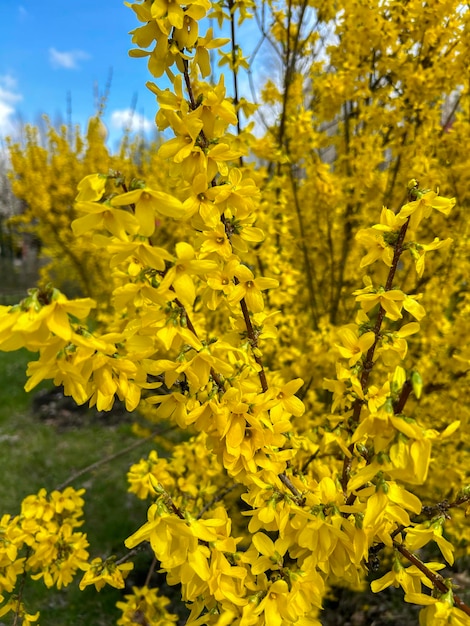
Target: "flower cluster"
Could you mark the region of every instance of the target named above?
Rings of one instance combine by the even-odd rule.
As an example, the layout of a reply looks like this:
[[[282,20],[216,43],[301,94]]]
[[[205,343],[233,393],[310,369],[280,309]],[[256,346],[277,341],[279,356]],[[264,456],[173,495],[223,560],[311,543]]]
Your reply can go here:
[[[84,501],[82,497],[84,489],[77,491],[68,486],[63,492],[54,491],[49,494],[43,488],[37,494],[28,496],[23,500],[20,514],[14,518],[4,514],[0,522],[0,594],[7,593],[11,595],[0,609],[0,615],[12,610],[26,621],[36,621],[39,614],[32,616],[26,613],[21,601],[17,596],[21,578],[28,575],[34,580],[42,579],[47,587],[55,586],[60,589],[69,585],[78,570],[86,570],[88,557],[88,541],[85,533],[76,531],[82,524]]]

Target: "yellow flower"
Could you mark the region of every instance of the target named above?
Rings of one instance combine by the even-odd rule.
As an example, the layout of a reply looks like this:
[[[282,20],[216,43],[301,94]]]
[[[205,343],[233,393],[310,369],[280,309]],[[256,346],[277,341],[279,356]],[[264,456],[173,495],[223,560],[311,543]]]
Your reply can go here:
[[[100,174],[91,174],[84,177],[77,186],[78,194],[76,198],[76,202],[86,201],[97,202],[102,198],[106,187],[107,177]]]
[[[160,285],[160,289],[166,289],[171,285],[179,298],[184,305],[191,306],[194,302],[196,295],[196,289],[191,275],[204,274],[217,269],[217,265],[214,261],[208,260],[196,260],[194,248],[189,244],[184,242],[178,242],[175,247],[177,258],[174,266],[169,269]]]
[[[359,336],[357,326],[351,324],[338,330],[338,335],[341,341],[341,344],[335,344],[343,358],[348,359],[349,366],[355,365],[369,349],[373,344],[375,340],[375,334],[371,331],[365,333]]]
[[[160,406],[155,413],[161,418],[166,419],[173,419],[181,428],[186,429],[188,425],[188,420],[187,397],[180,393],[176,392],[165,395],[155,395],[148,398],[147,402],[151,404],[160,404]]]
[[[260,277],[255,279],[253,273],[245,265],[241,265],[235,269],[234,273],[239,282],[231,293],[228,298],[229,302],[235,303],[245,299],[248,308],[254,313],[261,312],[264,308],[264,301],[261,291],[278,287],[279,284],[277,280],[272,278]]]
[[[70,300],[57,289],[48,288],[43,290],[35,289],[30,290],[30,295],[14,308],[8,307],[0,311],[0,344],[3,350],[14,350],[24,346],[31,350],[35,351],[43,347],[52,333],[65,342],[70,341],[74,333],[72,322],[69,316],[82,319],[88,316],[91,309],[97,305],[91,298],[85,298]],[[59,350],[66,344],[56,345]]]
[[[98,592],[107,584],[118,589],[123,589],[125,585],[124,579],[133,568],[133,563],[127,562],[120,564],[116,564],[115,557],[110,557],[103,561],[98,557],[88,564],[88,568],[79,584],[80,591],[87,586],[93,584]]]
[[[28,561],[30,569],[41,569],[38,573],[30,575],[32,579],[37,580],[43,578],[44,584],[49,588],[55,585],[59,589],[69,585],[73,580],[77,569],[85,570],[87,566],[88,553],[86,549],[89,545],[85,533],[73,533],[70,524],[62,523],[59,530],[53,533],[49,531],[39,531],[35,537],[36,543],[33,554]]]
[[[224,225],[221,222],[214,230],[206,231],[202,231],[205,238],[200,248],[202,255],[206,256],[210,254],[215,253],[227,261],[232,255],[232,247],[225,231]]]
[[[443,556],[451,566],[454,562],[454,557],[453,553],[454,547],[451,543],[442,536],[443,530],[443,524],[444,520],[441,518],[430,522],[425,522],[409,529],[406,534],[405,544],[410,551],[414,552],[430,542],[433,541],[437,544]]]
[[[470,621],[467,615],[460,609],[454,605],[454,598],[452,590],[450,588],[447,593],[443,594],[438,598],[421,593],[406,593],[404,600],[410,603],[426,606],[420,611],[419,618],[419,622],[420,626],[443,626],[449,624],[453,626],[468,626]]]
[[[213,29],[209,28],[205,36],[197,38],[196,47],[196,52],[194,56],[194,61],[199,67],[202,77],[205,78],[210,75],[211,71],[209,50],[217,48],[226,44],[231,40],[220,38],[213,38]]]
[[[380,220],[380,224],[375,224],[372,228],[382,232],[395,232],[399,231],[401,227],[406,221],[406,217],[401,216],[396,214],[391,210],[383,206],[381,213]]]
[[[150,589],[144,586],[140,588],[136,587],[132,587],[132,594],[128,594],[124,596],[124,601],[116,602],[116,607],[122,611],[122,616],[117,622],[117,626],[131,626],[136,624],[136,619],[143,620],[139,623],[158,626],[169,626],[178,619],[177,615],[168,612],[167,607],[170,602],[168,598],[157,594],[158,589],[154,588]]]
[[[374,293],[362,293],[356,296],[356,301],[360,302],[362,308],[366,313],[378,304],[385,310],[387,318],[394,320],[402,319],[401,309],[406,295],[399,289],[387,290],[389,291],[380,290]]]
[[[185,13],[182,28],[175,28],[173,35],[175,41],[181,50],[182,48],[192,49],[198,38],[199,30],[198,22],[189,16],[188,12]]]
[[[118,206],[135,205],[135,217],[139,223],[140,227],[139,232],[143,237],[151,237],[155,229],[155,213],[156,213],[177,219],[183,217],[184,213],[183,205],[178,199],[171,195],[161,191],[157,191],[147,187],[131,191],[112,198],[111,203],[114,206]]]
[[[274,542],[264,533],[259,532],[252,536],[253,544],[259,554],[258,558],[252,563],[251,568],[252,573],[256,575],[264,572],[267,570],[278,570],[283,568],[283,558],[288,548],[291,543],[291,539],[287,537],[279,538]]]
[[[140,401],[141,385],[135,383],[139,381],[145,387],[146,375],[132,360],[97,353],[93,357],[92,361],[88,366],[86,372],[90,378],[92,393],[90,399],[90,406],[96,405],[98,410],[110,410],[114,403],[115,394],[126,403],[126,409],[130,411],[134,410]]]
[[[413,317],[419,321],[427,314],[423,306],[417,301],[421,296],[411,295],[406,295],[405,293],[405,297],[403,301],[403,308],[410,313]]]
[[[204,125],[204,134],[208,140],[219,139],[224,133],[228,125],[237,125],[237,117],[235,109],[233,105],[226,97],[226,92],[223,73],[217,85],[202,84],[199,88],[200,90],[197,96],[201,103],[201,119]]]
[[[436,237],[431,244],[410,244],[409,250],[415,262],[416,270],[418,277],[422,277],[424,270],[426,252],[438,249],[443,249],[449,246],[453,240],[449,238],[442,240]]]
[[[11,611],[13,612],[15,616],[14,620],[20,619],[22,626],[29,626],[34,623],[38,621],[40,615],[39,611],[35,614],[31,614],[27,613],[23,603],[17,597],[13,596],[9,598],[6,604],[0,607],[0,617],[4,616]],[[0,596],[0,602],[4,599]]]
[[[132,242],[116,241],[108,245],[108,251],[113,255],[110,262],[112,268],[124,262],[130,257],[136,258],[144,266],[161,271],[165,270],[165,261],[171,261],[173,257],[163,248],[151,245],[141,240],[137,240]]]
[[[420,594],[421,590],[421,584],[425,578],[424,574],[414,565],[404,568],[397,555],[395,555],[392,571],[371,583],[371,589],[375,594],[392,585],[396,588],[401,587],[409,597],[413,594]],[[429,571],[435,572],[444,568],[445,564],[434,562],[429,562],[425,564]]]
[[[390,385],[389,380],[382,385],[380,389],[374,385],[370,385],[368,389],[365,397],[367,404],[370,413],[376,413],[386,402],[390,395]]]
[[[362,259],[360,263],[360,268],[365,267],[380,259],[389,267],[392,265],[394,251],[392,246],[386,242],[381,232],[378,232],[372,228],[362,229],[356,234],[355,239],[365,247],[369,251]]]
[[[156,118],[158,127],[162,130],[168,126],[168,120],[159,112],[162,110],[169,110],[179,112],[185,115],[189,112],[189,104],[184,95],[181,75],[176,75],[172,81],[172,86],[173,90],[159,88],[156,84],[149,81],[146,85],[156,96],[159,107]]]
[[[221,192],[223,193],[223,186],[219,186],[209,187],[206,173],[199,173],[192,180],[188,190],[189,194],[186,198],[183,204],[186,218],[192,217],[195,213],[199,213],[200,218],[202,219],[206,227],[215,228],[220,224],[221,211],[216,202],[220,202]]]
[[[255,609],[254,613],[259,616],[263,615],[265,626],[281,626],[288,613],[289,589],[286,581],[279,579],[272,583],[268,583],[264,597]]]
[[[200,117],[202,112],[199,108],[182,117],[178,116],[174,111],[168,110],[161,110],[163,114],[176,137],[163,143],[158,152],[159,156],[164,159],[171,159],[176,163],[182,163],[184,159],[190,156],[192,151],[201,149],[195,147],[196,141],[203,127],[203,123]]]
[[[371,590],[375,593],[377,593],[392,585],[396,588],[400,586],[407,593],[415,593],[421,591],[421,584],[419,578],[415,576],[410,576],[406,568],[401,563],[399,559],[395,556],[392,570],[379,579],[375,580],[371,583]]]
[[[113,208],[109,203],[100,203],[88,201],[81,201],[76,204],[77,211],[81,211],[88,214],[73,221],[71,225],[74,235],[78,237],[91,230],[95,230],[106,229],[120,239],[126,239],[126,233],[134,234],[138,232],[139,228],[139,223],[135,216],[128,212],[123,210]]]
[[[130,5],[129,3],[125,3],[136,11],[140,20],[148,23],[129,32],[132,36],[131,41],[141,48],[148,48],[152,43],[154,41],[165,43],[165,40],[168,33],[162,23],[151,19],[150,11],[148,9],[144,14],[142,10],[146,8],[146,4],[141,5],[138,7],[141,11],[136,10],[137,5]],[[144,51],[134,49],[129,51],[129,55],[137,57],[144,55],[138,54]]]
[[[387,470],[390,476],[415,484],[423,484],[426,480],[429,468],[431,453],[431,443],[429,439],[411,440],[405,441],[403,437],[399,436],[398,441],[391,446],[389,454],[391,462],[391,466]],[[391,420],[398,431],[400,430],[399,417]],[[400,420],[404,426],[411,426],[403,420]],[[412,433],[408,432],[404,434],[408,437]]]
[[[81,496],[85,493],[85,489],[79,489],[78,491],[71,487],[67,487],[64,491],[54,491],[50,493],[50,501],[57,514],[62,515],[64,512],[68,515],[78,513],[78,515],[82,515],[82,511],[85,503]]]
[[[230,193],[227,198],[227,207],[234,216],[239,220],[243,220],[252,217],[255,206],[255,201],[259,196],[260,192],[253,179],[243,177],[242,171],[238,168],[233,168],[229,171],[227,184],[229,185],[228,189]],[[234,158],[228,156],[224,158]]]
[[[276,403],[270,410],[270,414],[273,421],[277,421],[286,413],[299,418],[305,411],[305,407],[302,401],[295,395],[305,382],[302,379],[298,378],[287,383],[280,388],[274,390]]]
[[[90,309],[95,307],[96,303],[91,298],[85,298],[70,300],[63,294],[57,290],[53,290],[50,303],[43,307],[38,316],[42,319],[50,331],[62,339],[69,340],[72,338],[72,330],[69,315],[73,316],[79,319],[84,319],[89,315]]]
[[[386,365],[396,365],[396,355],[399,355],[400,359],[404,359],[407,353],[408,347],[406,337],[407,337],[420,331],[420,325],[416,322],[411,322],[406,324],[396,331],[384,333],[383,339],[381,345],[381,355]]]
[[[209,293],[205,297],[209,310],[215,310],[224,297],[222,296],[229,296],[235,288],[234,277],[235,279],[235,270],[240,266],[240,261],[238,257],[232,256],[224,265],[222,268],[208,274],[207,284],[209,288]]]
[[[431,191],[421,193],[419,198],[402,206],[398,214],[399,218],[410,217],[410,227],[413,231],[418,227],[422,219],[430,216],[433,208],[447,216],[454,206],[456,201],[455,198],[450,199],[438,196],[438,193]]]
[[[202,19],[210,8],[211,4],[208,0],[155,0],[151,5],[151,16],[155,19],[167,18],[170,24],[177,29],[183,28],[185,14],[197,19]]]

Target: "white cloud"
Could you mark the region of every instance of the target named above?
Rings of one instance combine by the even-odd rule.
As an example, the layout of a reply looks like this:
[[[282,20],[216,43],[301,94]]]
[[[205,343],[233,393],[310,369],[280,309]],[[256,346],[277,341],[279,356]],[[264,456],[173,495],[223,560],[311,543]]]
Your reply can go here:
[[[22,21],[26,20],[29,16],[29,14],[25,7],[22,5],[21,4],[18,8],[18,12],[20,20]]]
[[[52,67],[56,69],[60,68],[69,69],[79,69],[79,61],[89,59],[90,55],[84,51],[80,50],[74,50],[61,52],[53,48],[49,48],[49,59]]]
[[[14,117],[16,113],[15,104],[22,100],[22,95],[18,93],[16,80],[9,74],[0,75],[0,136],[10,135],[14,133],[17,128],[17,123],[15,123]]]
[[[111,125],[115,128],[121,130],[128,130],[131,132],[150,132],[155,129],[155,125],[153,121],[138,113],[129,108],[112,111],[111,116]]]
[[[12,76],[8,74],[5,74],[0,76],[0,87],[2,87],[8,90],[12,90],[12,91],[16,90],[17,84],[17,80]],[[18,97],[21,98],[21,96]]]

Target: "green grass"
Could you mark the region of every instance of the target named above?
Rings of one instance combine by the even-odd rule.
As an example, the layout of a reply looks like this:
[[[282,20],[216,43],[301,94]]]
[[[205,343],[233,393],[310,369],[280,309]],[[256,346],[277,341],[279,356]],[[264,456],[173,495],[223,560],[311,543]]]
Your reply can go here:
[[[106,419],[91,413],[77,422],[76,416],[69,425],[66,416],[57,421],[42,413],[41,417],[32,410],[31,397],[23,391],[26,365],[31,356],[26,352],[0,353],[0,472],[3,479],[0,489],[0,513],[18,514],[24,496],[37,492],[42,487],[52,491],[84,468],[117,453],[138,440],[131,433],[131,419],[111,420],[108,424]],[[126,553],[123,541],[145,521],[147,505],[127,492],[126,473],[131,464],[148,453],[152,446],[151,442],[144,442],[140,447],[101,465],[74,480],[73,487],[86,489],[85,523],[81,529],[88,533],[90,558],[115,554],[120,557]],[[24,592],[24,600],[29,611],[41,611],[40,623],[44,625],[65,626],[74,625],[113,626],[119,614],[114,605],[122,596],[120,591],[105,587],[99,594],[91,587],[82,592],[78,591],[78,581],[61,592],[46,589],[42,582],[27,581]],[[0,625],[12,623],[10,616],[6,616]],[[143,555],[139,561],[147,561]],[[136,579],[138,572],[131,576]]]
[[[26,366],[32,355],[25,350],[15,352],[0,352],[0,428],[2,428],[4,423],[8,422],[10,417],[9,414],[26,409],[30,403],[30,396],[24,391],[23,386],[26,381]]]

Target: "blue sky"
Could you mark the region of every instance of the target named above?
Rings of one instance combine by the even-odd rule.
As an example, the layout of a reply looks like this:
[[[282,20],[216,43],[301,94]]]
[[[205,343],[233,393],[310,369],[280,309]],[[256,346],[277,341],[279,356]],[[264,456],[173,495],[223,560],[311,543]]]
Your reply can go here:
[[[67,120],[67,94],[70,94],[73,122],[83,126],[95,110],[96,88],[103,94],[111,68],[113,73],[110,92],[104,120],[109,130],[111,143],[119,138],[133,100],[137,97],[134,121],[140,128],[151,129],[155,113],[155,96],[146,89],[145,82],[151,78],[147,70],[146,59],[131,59],[126,52],[132,46],[128,32],[139,25],[134,12],[125,6],[121,0],[14,0],[0,0],[0,133],[0,137],[17,132],[20,122],[36,123],[42,114],[48,114],[53,122],[59,119]]]
[[[138,129],[152,133],[156,106],[155,96],[145,88],[146,81],[152,79],[147,69],[146,59],[129,58],[128,51],[132,46],[129,31],[140,25],[133,11],[118,0],[0,0],[0,133],[0,137],[16,134],[21,123],[37,123],[42,114],[47,114],[54,123],[60,120],[67,122],[67,100],[70,93],[72,120],[84,128],[88,119],[96,110],[96,89],[103,94],[112,69],[112,81],[104,119],[109,131],[109,146],[115,147],[129,118],[129,113],[136,99],[133,122]],[[252,47],[258,38],[253,36],[253,24],[251,20],[244,24],[250,35],[245,39]],[[240,77],[247,92],[248,86],[246,78]]]

